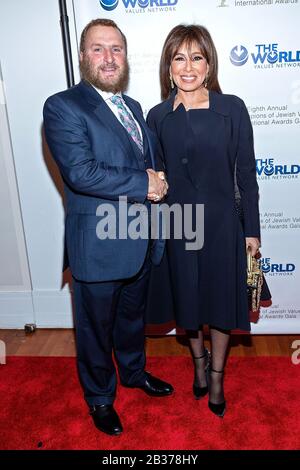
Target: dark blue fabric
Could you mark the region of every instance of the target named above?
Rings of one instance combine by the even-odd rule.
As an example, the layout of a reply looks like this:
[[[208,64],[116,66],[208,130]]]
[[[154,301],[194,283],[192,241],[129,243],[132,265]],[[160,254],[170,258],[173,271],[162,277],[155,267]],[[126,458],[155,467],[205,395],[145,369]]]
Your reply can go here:
[[[155,136],[145,123],[139,103],[126,96],[124,98],[126,103],[139,123],[143,133],[145,150],[144,155],[140,152],[124,128],[95,89],[87,83],[83,81],[70,89],[50,97],[46,102],[44,108],[44,126],[46,139],[52,154],[60,170],[65,183],[66,207],[66,229],[65,236],[69,263],[73,275],[76,279],[91,282],[129,278],[138,272],[144,261],[149,241],[145,239],[130,240],[132,239],[99,240],[96,235],[96,226],[100,219],[95,215],[99,205],[109,202],[115,207],[118,229],[119,196],[127,196],[130,204],[145,203],[148,187],[148,178],[145,168],[156,167],[155,159],[157,142]],[[160,260],[164,249],[164,241],[158,240],[154,247],[156,262]],[[129,216],[128,226],[131,220]]]
[[[167,243],[167,253],[160,267],[153,269],[150,285],[147,321],[153,323],[170,320],[174,314],[178,325],[187,329],[198,329],[203,323],[226,329],[238,328],[249,330],[246,278],[245,236],[259,237],[258,191],[253,144],[252,127],[245,104],[238,97],[209,92],[209,109],[189,110],[187,113],[182,104],[173,112],[174,95],[150,111],[147,121],[160,140],[161,154],[165,166],[170,187],[167,201],[169,205],[176,203],[193,205],[204,204],[204,247],[200,250],[187,251],[185,247],[186,239],[176,240],[172,237]],[[241,224],[236,210],[234,181],[235,171],[244,215],[244,230]],[[159,298],[161,307],[154,301]]]
[[[74,297],[76,308],[75,318],[78,370],[86,401],[89,405],[112,404],[115,398],[117,381],[115,367],[112,357],[112,349],[118,368],[120,380],[124,384],[137,387],[145,382],[144,317],[146,295],[149,279],[150,260],[148,251],[143,267],[140,272],[130,279],[121,281],[90,283],[73,280]]]

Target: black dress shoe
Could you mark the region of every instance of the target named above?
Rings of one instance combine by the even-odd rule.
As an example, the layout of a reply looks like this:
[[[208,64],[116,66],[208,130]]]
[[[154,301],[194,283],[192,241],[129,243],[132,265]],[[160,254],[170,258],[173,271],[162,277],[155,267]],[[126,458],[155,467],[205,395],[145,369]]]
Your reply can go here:
[[[211,411],[217,416],[221,418],[223,418],[226,410],[226,400],[224,400],[220,403],[214,403],[209,400],[208,402],[208,406]],[[211,373],[213,372],[219,374],[222,380],[222,394],[224,398],[223,385],[223,375],[220,374],[224,374],[224,370],[218,371],[220,370],[216,370],[211,367],[210,366],[208,370],[209,374],[208,375],[209,379],[208,383],[209,387],[209,391],[211,388]]]
[[[208,404],[209,409],[217,416],[221,418],[223,418],[225,414],[226,408],[226,401],[223,401],[223,402],[219,404],[215,404],[209,401]]]
[[[172,394],[174,390],[171,384],[169,384],[153,376],[149,373],[145,371],[146,377],[146,379],[143,385],[139,386],[138,388],[142,389],[144,392],[151,396],[159,397],[171,395]]]
[[[122,425],[118,416],[113,406],[114,405],[96,405],[90,409],[90,413],[94,421],[95,426],[101,431],[110,435],[118,435],[122,433],[123,429]]]

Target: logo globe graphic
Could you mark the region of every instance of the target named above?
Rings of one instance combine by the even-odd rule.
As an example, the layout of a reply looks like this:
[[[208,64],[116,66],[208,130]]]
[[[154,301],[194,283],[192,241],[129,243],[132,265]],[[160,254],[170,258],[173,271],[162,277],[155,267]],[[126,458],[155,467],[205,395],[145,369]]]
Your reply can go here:
[[[149,4],[149,0],[138,0],[138,5],[142,8],[144,8],[148,6]]]
[[[267,164],[264,169],[264,172],[266,176],[271,176],[274,172],[275,170],[274,165]]]
[[[232,64],[236,66],[240,66],[244,65],[247,61],[249,56],[248,51],[245,46],[239,45],[235,45],[237,46],[233,47],[230,53],[230,60]]]
[[[261,268],[262,266],[262,270],[265,274],[266,273],[270,272],[271,268],[271,267],[270,263],[264,262],[263,264],[262,262]]]
[[[267,56],[267,61],[271,64],[275,64],[278,59],[278,53],[275,51],[271,51]]]
[[[118,6],[119,0],[100,0],[100,3],[103,9],[107,11],[111,11],[115,9]]]

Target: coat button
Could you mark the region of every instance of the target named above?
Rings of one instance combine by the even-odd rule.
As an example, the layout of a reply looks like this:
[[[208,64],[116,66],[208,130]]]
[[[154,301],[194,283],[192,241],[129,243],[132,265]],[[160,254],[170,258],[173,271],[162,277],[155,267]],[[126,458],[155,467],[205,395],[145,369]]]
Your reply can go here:
[[[181,162],[182,160],[182,164],[187,164],[188,163],[188,159],[186,158],[182,158]]]

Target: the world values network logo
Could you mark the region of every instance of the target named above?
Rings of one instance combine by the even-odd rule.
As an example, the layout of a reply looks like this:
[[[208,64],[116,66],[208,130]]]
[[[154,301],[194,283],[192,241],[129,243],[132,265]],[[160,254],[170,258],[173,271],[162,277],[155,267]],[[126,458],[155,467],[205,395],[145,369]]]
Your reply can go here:
[[[248,60],[253,63],[255,68],[269,68],[276,67],[280,68],[285,67],[300,67],[300,50],[279,50],[277,42],[272,44],[256,44],[255,46],[256,50],[249,52],[246,46],[240,44],[233,47],[230,52],[230,60],[233,65],[238,66],[243,66]]]
[[[119,4],[124,6],[126,10],[127,9],[139,9],[137,8],[144,9],[149,7],[153,8],[156,7],[160,8],[167,7],[173,7],[177,4],[179,0],[99,0],[101,5],[103,9],[107,11],[111,11],[117,8]]]
[[[108,11],[114,10],[118,5],[119,1],[120,0],[100,0],[100,4],[102,7],[104,9]]]
[[[296,267],[294,263],[276,263],[272,262],[271,258],[261,258],[260,260],[260,264],[262,268],[263,273],[266,274],[274,276],[291,276],[294,274]]]
[[[300,171],[300,164],[278,164],[274,158],[261,158],[256,160],[256,169],[257,175],[259,180],[278,179],[295,179],[299,177]]]

